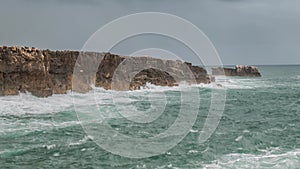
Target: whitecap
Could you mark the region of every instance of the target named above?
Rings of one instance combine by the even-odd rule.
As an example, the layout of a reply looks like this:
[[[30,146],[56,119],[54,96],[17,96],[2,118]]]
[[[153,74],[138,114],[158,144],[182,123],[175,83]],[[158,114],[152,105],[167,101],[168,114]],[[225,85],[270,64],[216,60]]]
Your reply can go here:
[[[91,137],[89,136],[85,136],[84,138],[76,142],[71,142],[67,145],[70,146],[76,146],[84,144],[89,140],[91,140]]]
[[[271,168],[277,169],[288,168],[295,168],[296,166],[300,166],[300,162],[299,160],[300,154],[300,150],[296,149],[288,152],[282,153],[267,153],[259,155],[247,154],[240,154],[236,153],[228,154],[219,158],[216,160],[208,164],[202,164],[203,169],[204,168],[220,168],[224,169],[229,168],[234,168],[238,169],[243,168],[260,168],[264,169]]]
[[[188,153],[190,154],[194,154],[199,152],[196,150],[189,150]]]
[[[237,142],[241,141],[243,137],[244,136],[239,136],[234,140]]]
[[[200,131],[192,129],[191,129],[190,132],[192,133],[196,133]]]
[[[60,156],[60,153],[56,152],[58,153],[54,153],[53,156],[56,157]]]
[[[50,144],[52,145],[44,145],[42,146],[48,150],[55,148],[57,146],[54,144]]]

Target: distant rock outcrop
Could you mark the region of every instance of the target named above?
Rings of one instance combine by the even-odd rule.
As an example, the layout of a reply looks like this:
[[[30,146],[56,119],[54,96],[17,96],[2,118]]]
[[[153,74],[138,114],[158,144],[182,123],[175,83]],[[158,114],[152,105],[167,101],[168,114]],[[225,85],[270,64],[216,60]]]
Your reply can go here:
[[[35,48],[23,47],[12,47],[0,46],[0,95],[16,95],[20,92],[31,92],[34,96],[45,97],[50,96],[53,94],[63,94],[72,89],[72,83],[74,68],[80,52],[78,51],[60,51],[40,50]],[[189,68],[194,77],[186,77],[191,79],[195,79],[195,83],[210,83],[211,81],[205,69],[197,66],[194,66],[190,63],[182,63],[181,61],[167,60],[145,57],[128,57],[116,55],[108,53],[83,52],[87,59],[95,59],[94,55],[104,57],[96,71],[95,79],[87,79],[95,82],[95,87],[102,87],[106,89],[112,89],[112,82],[114,74],[120,63],[129,58],[140,60],[142,62],[154,62],[162,67],[167,67],[167,71],[151,68],[144,69],[136,73],[129,86],[127,86],[127,90],[131,90],[138,89],[143,86],[148,82],[156,85],[167,86],[173,86],[177,84],[173,74],[178,74],[182,73],[182,68],[185,67]],[[83,84],[84,91],[90,90],[90,86],[84,86]],[[126,73],[127,72],[119,71],[124,74],[121,75],[125,77]],[[118,84],[123,84],[122,78]],[[120,88],[113,88],[113,89],[117,90]]]
[[[212,68],[212,75],[217,75],[234,76],[248,76],[257,77],[261,77],[261,73],[259,71],[257,67],[253,66],[236,65],[235,68]]]

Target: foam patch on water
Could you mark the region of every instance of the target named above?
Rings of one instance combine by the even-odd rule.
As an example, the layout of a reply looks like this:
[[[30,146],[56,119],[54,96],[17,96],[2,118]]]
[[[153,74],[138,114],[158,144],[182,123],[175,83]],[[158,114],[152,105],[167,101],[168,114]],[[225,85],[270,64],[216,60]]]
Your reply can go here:
[[[134,101],[138,101],[138,98],[127,98],[128,94],[139,95],[142,97],[150,93],[157,98],[164,95],[163,92],[168,91],[182,91],[191,87],[196,88],[223,89],[251,89],[264,86],[264,84],[261,80],[250,78],[252,79],[220,77],[216,77],[216,82],[208,84],[200,84],[190,85],[184,82],[179,83],[179,85],[171,87],[167,86],[158,86],[148,83],[141,90],[129,91],[120,91],[106,90],[102,88],[94,87],[92,91],[84,94],[68,92],[67,94],[56,94],[47,98],[40,98],[33,96],[29,93],[21,93],[17,96],[10,96],[0,97],[0,115],[11,114],[9,115],[28,114],[44,114],[61,112],[67,110],[74,110],[74,101],[78,105],[88,106],[92,106],[96,104],[101,105],[111,105],[116,104],[113,100],[112,95],[116,98],[121,102],[123,97],[123,103],[130,103]]]
[[[111,99],[110,95],[112,91],[108,91],[102,88],[95,88],[89,92],[84,94],[78,93],[73,93],[70,91],[66,94],[55,94],[49,97],[45,98],[34,97],[31,93],[21,93],[18,95],[10,96],[6,96],[0,97],[0,115],[4,115],[8,114],[11,115],[34,114],[43,114],[56,113],[70,110],[74,110],[74,103],[79,105],[90,106],[95,104],[95,98],[101,98],[103,101]]]
[[[46,98],[40,98],[33,96],[29,93],[20,93],[19,95],[15,96],[10,96],[0,97],[0,115],[7,114],[13,115],[22,114],[44,114],[58,112],[63,111],[68,108],[72,105],[72,97],[70,94],[62,95],[54,95],[50,97]]]
[[[190,85],[188,83],[184,82],[180,82],[179,84],[178,82],[178,86],[158,86],[150,83],[146,83],[146,85],[139,90],[129,91],[130,92],[146,92],[144,91],[156,92],[173,91],[179,91],[187,89],[191,87],[195,87],[206,86],[206,84]]]
[[[71,142],[67,145],[70,146],[76,146],[81,145],[86,143],[87,141],[92,140],[92,137],[90,136],[84,136],[84,138],[76,142]]]
[[[265,83],[262,79],[252,78],[246,78],[232,77],[222,76],[218,76],[216,77],[215,78],[215,82],[214,82],[207,84],[202,83],[198,84],[194,84],[190,85],[184,82],[179,83],[179,85],[170,87],[168,86],[158,86],[148,83],[140,90],[138,90],[142,92],[145,91],[167,91],[178,90],[178,91],[186,89],[184,88],[195,87],[200,88],[219,89],[251,89],[263,87],[271,87]]]
[[[145,87],[140,90],[130,91],[120,91],[106,90],[102,88],[95,87],[89,92],[84,94],[68,92],[67,94],[56,94],[46,98],[40,98],[36,97],[29,93],[21,93],[18,95],[12,96],[8,96],[0,97],[0,115],[11,115],[34,114],[43,114],[56,113],[69,110],[74,110],[74,102],[76,105],[88,107],[88,106],[103,105],[110,105],[119,104],[114,102],[114,96],[121,104],[130,103],[135,101],[139,101],[139,97],[142,97],[147,95],[152,94],[153,99],[160,97],[164,91],[179,91],[185,88],[188,88],[188,86],[183,84],[179,86],[174,87],[160,86],[156,86],[148,83]],[[130,94],[138,97],[135,98],[129,98],[127,94]]]
[[[244,78],[238,77],[217,76],[216,78],[216,82],[212,83],[214,85],[225,88],[230,89],[252,89],[264,87],[270,87],[269,85],[265,83],[265,81],[261,78],[248,78],[242,77]]]
[[[300,150],[298,149],[296,150],[290,151],[285,153],[277,154],[271,154],[267,153],[263,155],[241,154],[229,154],[224,156],[219,159],[214,161],[210,164],[206,164],[202,165],[203,168],[208,169],[224,169],[228,168],[233,169],[254,168],[267,169],[271,168],[275,169],[290,168],[295,168],[295,169],[300,166]]]

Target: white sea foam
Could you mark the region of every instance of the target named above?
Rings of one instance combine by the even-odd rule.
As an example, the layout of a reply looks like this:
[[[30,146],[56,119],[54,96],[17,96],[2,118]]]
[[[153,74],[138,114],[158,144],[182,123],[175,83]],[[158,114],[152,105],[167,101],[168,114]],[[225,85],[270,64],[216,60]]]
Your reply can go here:
[[[48,150],[55,148],[57,146],[54,144],[50,144],[52,145],[46,145],[42,146],[44,147]]]
[[[192,133],[196,133],[200,131],[192,129],[191,129],[190,132]]]
[[[191,154],[195,154],[199,152],[198,150],[189,150],[188,153]]]
[[[228,168],[233,169],[256,168],[267,169],[272,168],[276,169],[289,168],[295,168],[295,169],[300,166],[300,150],[298,149],[296,150],[291,151],[284,153],[271,153],[273,154],[268,153],[261,155],[245,154],[241,154],[235,153],[226,155],[217,160],[214,161],[209,164],[203,164],[202,167],[208,169],[224,169]]]
[[[72,142],[67,145],[70,146],[76,146],[84,144],[89,140],[91,140],[91,137],[89,136],[85,136],[84,138],[76,142]]]
[[[235,141],[238,142],[242,140],[243,138],[243,136],[240,136],[236,138]]]
[[[147,97],[152,97],[152,99],[156,99],[161,96],[162,92],[167,91],[174,90],[178,90],[189,87],[188,86],[182,85],[176,87],[172,87],[156,86],[151,84],[147,84],[144,88],[140,90],[130,91],[120,91],[106,90],[102,88],[94,87],[92,91],[84,94],[68,92],[67,94],[56,94],[46,98],[40,98],[36,97],[29,93],[20,93],[19,95],[11,96],[0,97],[0,115],[4,115],[9,114],[9,115],[32,114],[42,114],[55,113],[74,109],[74,103],[79,106],[85,106],[104,105],[123,104],[130,103],[134,101],[139,101],[140,97],[143,97],[147,95]],[[133,93],[136,98],[129,98],[128,95]],[[118,100],[118,103],[113,102]],[[149,96],[150,91],[151,95]]]
[[[158,86],[148,83],[147,83],[145,87],[138,91],[141,91],[139,92],[150,91],[165,91],[176,90],[180,90],[191,87],[205,88],[216,89],[252,89],[262,87],[268,87],[268,86],[262,79],[250,78],[242,78],[222,76],[217,76],[214,82],[207,84],[202,83],[198,84],[194,84],[190,85],[184,82],[181,83],[177,86],[170,87],[166,86]]]
[[[268,87],[268,86],[262,78],[249,78],[233,77],[217,76],[216,78],[216,82],[212,83],[218,86],[222,86],[223,88],[234,89],[251,89],[263,87]]]
[[[10,96],[0,97],[0,115],[7,114],[15,115],[18,114],[43,114],[57,112],[62,111],[68,108],[72,105],[72,99],[70,94],[64,95],[54,95],[50,97],[46,98],[38,98],[34,96],[33,96],[29,93],[20,93],[19,95],[15,96]]]
[[[171,87],[167,86],[158,86],[148,83],[141,90],[129,91],[120,91],[106,90],[102,88],[94,87],[93,90],[85,94],[73,93],[69,92],[66,94],[62,94],[60,95],[56,94],[47,98],[40,98],[33,96],[29,93],[21,93],[16,96],[10,96],[0,97],[0,115],[7,114],[13,115],[24,114],[42,114],[55,113],[74,109],[74,101],[78,105],[87,106],[91,106],[96,104],[100,105],[112,105],[116,104],[114,98],[121,104],[129,104],[133,101],[138,101],[140,97],[134,98],[129,98],[128,95],[130,94],[135,96],[148,97],[152,97],[153,100],[163,96],[162,93],[166,91],[181,91],[191,87],[201,88],[222,89],[250,89],[263,86],[264,84],[262,80],[254,79],[235,78],[221,77],[216,77],[216,82],[208,84],[201,84],[189,85],[184,82],[179,83],[179,85]]]
[[[43,122],[31,121],[26,121],[26,123],[19,121],[7,122],[9,121],[0,121],[1,122],[0,127],[0,134],[5,135],[5,134],[14,133],[19,133],[17,132],[24,134],[33,132],[38,131],[45,131],[54,128],[63,128],[76,125],[78,125],[81,123],[78,121],[61,122],[47,121]]]

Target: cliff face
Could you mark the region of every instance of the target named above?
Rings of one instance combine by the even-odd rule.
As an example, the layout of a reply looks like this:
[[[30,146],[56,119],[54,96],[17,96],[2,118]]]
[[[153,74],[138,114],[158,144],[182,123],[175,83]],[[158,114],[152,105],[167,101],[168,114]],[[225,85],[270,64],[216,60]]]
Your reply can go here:
[[[212,68],[212,74],[215,75],[235,76],[248,76],[257,77],[261,77],[261,74],[257,68],[258,67],[252,66],[250,66],[236,65],[235,68]]]
[[[0,89],[1,87],[0,94],[3,95],[13,95],[18,94],[19,91],[22,92],[28,91],[35,95],[40,95],[38,96],[46,95],[44,96],[51,95],[51,91],[49,90],[51,87],[51,80],[49,72],[49,59],[43,55],[43,51],[37,50],[36,49],[9,47],[11,48],[3,47],[0,50],[0,78],[1,76]]]
[[[72,81],[75,64],[80,53],[77,51],[60,51],[40,50],[35,48],[21,47],[5,47],[0,46],[0,95],[15,95],[21,92],[30,91],[34,96],[45,97],[55,94],[63,94],[72,89]],[[169,72],[176,74],[179,72],[183,65],[186,65],[191,71],[197,83],[210,83],[210,79],[206,70],[200,67],[191,65],[190,63],[183,63],[179,61],[155,59],[156,58],[138,57],[141,62],[155,62],[162,66],[170,67],[167,71],[151,68],[144,69],[136,74],[130,83],[128,90],[138,89],[143,86],[148,82],[158,85],[165,86],[172,86],[177,85],[173,75],[168,73]],[[110,89],[113,87],[111,86],[114,73],[118,67],[127,57],[106,53],[101,53],[85,52],[86,56],[97,55],[102,56],[103,58],[96,72],[96,79],[90,79],[95,81],[95,86]],[[121,85],[124,82],[120,81]],[[87,91],[90,89],[86,87]],[[126,72],[124,72],[125,77]]]

